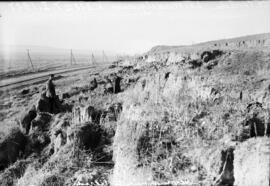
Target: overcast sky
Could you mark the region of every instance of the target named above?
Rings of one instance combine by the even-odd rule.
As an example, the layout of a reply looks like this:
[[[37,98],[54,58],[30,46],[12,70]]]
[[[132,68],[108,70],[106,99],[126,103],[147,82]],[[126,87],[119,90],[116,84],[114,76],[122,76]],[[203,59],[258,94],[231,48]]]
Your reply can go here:
[[[155,45],[182,45],[211,40],[227,38],[252,34],[270,32],[270,2],[258,1],[242,2],[217,2],[108,2],[49,2],[45,3],[39,2],[26,2],[22,3],[18,2],[10,2],[0,3],[0,45],[4,46],[13,45],[29,45],[48,46],[60,48],[72,48],[77,49],[113,51],[119,53],[127,53],[131,54],[145,52]]]

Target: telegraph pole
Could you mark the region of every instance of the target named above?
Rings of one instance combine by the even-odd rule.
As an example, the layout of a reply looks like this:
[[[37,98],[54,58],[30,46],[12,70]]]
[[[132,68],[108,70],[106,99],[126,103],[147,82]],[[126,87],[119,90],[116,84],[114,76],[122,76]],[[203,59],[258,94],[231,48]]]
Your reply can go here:
[[[27,49],[27,51],[28,59],[30,63],[33,70],[34,70],[34,68],[31,57],[30,56],[29,49]]]
[[[72,48],[71,50],[70,63],[72,65],[74,61],[74,64],[76,64],[76,61],[72,51]]]
[[[108,61],[108,60],[107,56],[106,56],[104,51],[102,51],[103,57],[103,64],[105,61],[105,59],[107,63]]]
[[[96,61],[94,56],[92,52],[91,61],[91,62],[94,66],[96,63]]]
[[[72,59],[73,61],[72,56],[72,50],[71,48],[70,55],[70,65],[72,65]]]

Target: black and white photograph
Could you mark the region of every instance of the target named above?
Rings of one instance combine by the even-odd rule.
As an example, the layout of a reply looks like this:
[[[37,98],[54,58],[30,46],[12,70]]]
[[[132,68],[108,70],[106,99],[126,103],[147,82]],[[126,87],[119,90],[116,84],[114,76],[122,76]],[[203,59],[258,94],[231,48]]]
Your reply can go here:
[[[0,1],[0,186],[270,186],[270,1],[92,1],[54,1],[50,2],[20,1]]]

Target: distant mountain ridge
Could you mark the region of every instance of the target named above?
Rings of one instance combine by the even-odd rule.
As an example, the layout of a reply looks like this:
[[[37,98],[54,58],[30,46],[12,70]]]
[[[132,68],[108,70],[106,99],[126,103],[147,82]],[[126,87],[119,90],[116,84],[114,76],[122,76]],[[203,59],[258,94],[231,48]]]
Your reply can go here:
[[[244,36],[231,38],[225,39],[216,40],[198,43],[197,44],[189,45],[172,46],[164,45],[160,45],[152,47],[147,53],[155,53],[164,52],[172,50],[178,50],[191,48],[198,47],[206,47],[210,46],[223,47],[229,46],[227,47],[243,47],[258,46],[262,46],[269,45],[270,47],[270,33],[263,33],[261,34],[257,34]]]

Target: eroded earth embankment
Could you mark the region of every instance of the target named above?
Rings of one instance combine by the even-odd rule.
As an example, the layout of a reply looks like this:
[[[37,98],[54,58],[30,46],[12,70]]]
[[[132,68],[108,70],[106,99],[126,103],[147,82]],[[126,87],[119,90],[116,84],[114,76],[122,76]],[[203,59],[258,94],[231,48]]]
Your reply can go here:
[[[269,186],[269,149],[270,119],[269,115],[270,87],[270,52],[264,48],[240,49],[209,48],[185,52],[170,52],[144,55],[130,60],[120,61],[104,71],[90,75],[86,73],[55,81],[58,98],[53,106],[43,93],[43,84],[24,92],[19,90],[9,93],[12,99],[21,101],[21,106],[14,102],[6,106],[10,114],[14,113],[10,117],[3,115],[2,123],[10,123],[14,120],[12,132],[6,131],[2,136],[0,146],[1,178],[0,184],[5,185],[78,185],[82,184],[97,185],[179,185],[184,184],[205,185],[235,185],[239,186],[254,185]]]

